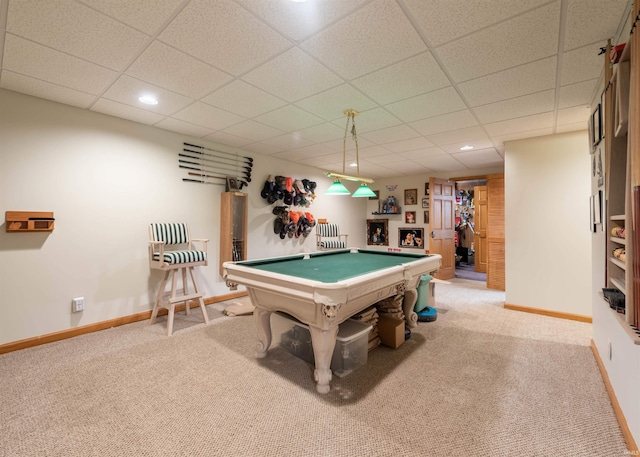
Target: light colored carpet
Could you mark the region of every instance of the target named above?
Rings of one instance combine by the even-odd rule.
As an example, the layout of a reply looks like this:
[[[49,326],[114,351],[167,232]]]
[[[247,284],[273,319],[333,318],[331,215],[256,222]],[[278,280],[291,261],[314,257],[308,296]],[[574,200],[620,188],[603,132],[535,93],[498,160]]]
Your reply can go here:
[[[8,456],[383,456],[624,456],[626,448],[589,345],[591,325],[502,309],[504,293],[487,290],[482,282],[454,279],[451,285],[436,285],[436,307],[440,312],[436,322],[420,323],[406,343],[396,350],[380,346],[369,354],[368,364],[343,378],[334,377],[329,395],[316,394],[311,366],[278,347],[271,350],[267,359],[254,359],[255,329],[252,316],[224,317],[224,303],[206,306],[212,322],[206,327],[196,311],[187,319],[182,313],[176,316],[173,337],[167,337],[164,317],[154,326],[141,322],[0,356],[0,456]]]

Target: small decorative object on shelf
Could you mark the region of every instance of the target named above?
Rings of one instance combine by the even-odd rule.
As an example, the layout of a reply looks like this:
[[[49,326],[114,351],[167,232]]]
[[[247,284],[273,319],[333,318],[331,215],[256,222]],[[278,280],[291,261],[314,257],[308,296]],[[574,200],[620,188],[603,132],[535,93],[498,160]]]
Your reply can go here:
[[[54,229],[54,220],[53,212],[32,212],[10,211],[6,211],[5,215],[6,231],[9,232],[52,232]]]

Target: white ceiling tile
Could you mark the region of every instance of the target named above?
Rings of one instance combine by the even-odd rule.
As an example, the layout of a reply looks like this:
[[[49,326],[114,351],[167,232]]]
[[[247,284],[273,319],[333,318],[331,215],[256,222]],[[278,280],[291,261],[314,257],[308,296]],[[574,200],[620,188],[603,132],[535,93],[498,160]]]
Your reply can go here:
[[[624,10],[628,0],[568,0],[567,13],[567,19],[564,46],[564,51],[569,50],[584,46],[588,44],[600,42],[600,44],[605,45],[607,39],[614,37],[616,31],[621,20],[620,11]]]
[[[444,45],[435,50],[448,69],[455,82],[461,82],[507,69],[556,54],[558,45],[560,1],[547,5]]]
[[[397,161],[386,165],[389,168],[393,170],[401,173],[405,175],[413,175],[425,173],[426,171],[422,165],[416,162],[404,159],[401,159]]]
[[[488,124],[485,125],[488,132],[491,137],[498,136],[503,136],[509,134],[533,131],[553,127],[554,119],[554,114],[550,112],[531,116]]]
[[[454,88],[451,86],[398,102],[387,105],[384,107],[405,122],[410,122],[461,110],[466,107],[464,103]]]
[[[359,154],[360,158],[366,158],[384,155],[389,154],[390,150],[385,147],[377,145],[372,145],[374,146],[362,147],[359,148]]]
[[[302,99],[341,84],[342,80],[328,69],[297,48],[292,48],[247,74],[241,78],[251,84],[290,102]]]
[[[2,64],[4,69],[80,91],[96,95],[100,94],[118,74],[111,70],[69,55],[10,34],[6,34],[5,41],[4,55]]]
[[[598,82],[598,79],[593,79],[560,87],[559,92],[559,103],[558,107],[560,109],[582,105],[589,105],[595,93]]]
[[[71,0],[44,1],[36,0],[9,1],[9,12],[7,22],[7,31],[36,42],[41,43],[77,57],[117,70],[123,70],[125,65],[137,53],[148,38],[146,35],[112,19],[86,6]]]
[[[420,135],[414,130],[406,125],[402,124],[391,127],[363,133],[360,137],[376,144],[384,144],[406,140],[418,137]]]
[[[155,124],[155,126],[164,129],[169,130],[180,133],[195,137],[204,137],[214,132],[210,129],[180,120],[171,118],[166,118]]]
[[[453,143],[444,144],[439,147],[446,152],[451,154],[461,152],[459,148],[469,145],[474,147],[473,151],[474,150],[480,150],[494,147],[494,142],[490,139],[485,137],[480,139],[461,141],[463,142],[457,141]]]
[[[200,102],[197,102],[174,114],[172,117],[182,120],[214,130],[220,130],[235,124],[242,122],[244,118]]]
[[[487,135],[483,128],[479,126],[474,126],[463,129],[429,135],[428,138],[434,145],[440,146],[460,142],[466,143],[479,140],[487,139]]]
[[[218,0],[214,2],[206,0],[192,0],[158,37],[158,39],[223,70],[237,76],[256,66],[257,62],[263,62],[286,49],[291,43],[242,7],[230,0]]]
[[[377,164],[392,164],[398,162],[406,161],[405,157],[395,153],[386,153],[388,154],[367,157],[366,160],[367,162]]]
[[[330,121],[345,118],[344,110],[348,109],[354,109],[359,112],[377,107],[376,103],[356,89],[347,84],[342,84],[299,101],[294,104],[322,118]]]
[[[137,122],[150,125],[154,124],[162,120],[165,117],[159,114],[137,108],[132,106],[119,103],[118,102],[101,98],[91,108],[91,110],[97,112]]]
[[[475,107],[474,111],[482,123],[489,123],[551,111],[554,109],[555,101],[555,90],[549,90],[485,105]]]
[[[14,91],[82,108],[87,108],[96,97],[90,94],[40,80],[8,71],[2,71],[0,74],[0,87]]]
[[[441,172],[448,171],[454,171],[463,170],[467,168],[460,162],[452,157],[452,156],[448,154],[444,155],[433,156],[425,159],[425,165],[435,171]]]
[[[603,70],[603,58],[600,54],[598,56],[600,45],[589,45],[563,54],[561,70],[561,85],[563,86],[575,83],[599,78]]]
[[[109,0],[81,0],[81,2],[113,18],[149,35],[154,34],[161,25],[165,22],[166,18],[171,16],[184,1],[182,0],[139,0],[131,1]]]
[[[433,45],[437,46],[464,35],[468,34],[527,11],[548,2],[548,0],[474,0],[405,0],[408,9],[418,25]]]
[[[505,142],[515,140],[538,137],[543,136],[550,135],[554,133],[553,127],[547,127],[543,128],[518,132],[512,133],[498,133],[491,135],[492,140],[498,149],[503,148]]]
[[[294,40],[299,41],[310,35],[315,33],[367,1],[368,0],[324,0],[320,2],[296,2],[276,0],[264,0],[260,1],[250,0],[236,0],[247,8],[254,12],[256,16],[268,23],[281,33]]]
[[[278,152],[289,149],[294,149],[310,145],[313,143],[306,139],[301,135],[297,133],[288,133],[272,137],[261,141],[264,144],[276,148]]]
[[[444,150],[438,147],[430,147],[421,149],[403,152],[400,153],[401,156],[418,162],[423,163],[424,159],[435,156],[448,154]]]
[[[233,135],[250,139],[257,142],[281,135],[283,131],[274,128],[251,120],[247,120],[245,121],[224,129],[224,132]]]
[[[204,102],[236,114],[249,118],[259,115],[283,106],[286,102],[263,91],[241,80],[234,80],[234,81],[202,99]]]
[[[126,74],[153,84],[182,94],[192,98],[198,98],[203,96],[231,80],[232,76],[190,56],[160,42],[154,41],[136,60],[127,70]]]
[[[409,125],[423,135],[427,135],[449,131],[474,126],[478,124],[472,112],[468,110],[459,111],[412,122]]]
[[[553,56],[545,59],[461,83],[458,87],[462,95],[471,106],[477,106],[554,88],[556,83],[557,56]]]
[[[103,97],[109,99],[150,111],[165,115],[170,115],[185,107],[194,100],[192,99],[130,77],[122,75],[104,94]],[[152,96],[160,102],[156,105],[145,105],[137,99],[143,95]]]
[[[502,157],[498,153],[494,148],[489,149],[477,150],[457,153],[452,155],[454,158],[470,168],[492,167],[503,165],[504,161]]]
[[[276,147],[270,146],[260,142],[256,142],[258,143],[253,143],[246,145],[242,147],[244,151],[251,152],[266,155],[273,155],[277,153],[282,151],[282,149]]]
[[[314,36],[303,42],[302,46],[326,65],[342,76],[351,79],[379,69],[426,50],[426,46],[409,22],[397,3],[384,0],[375,0]]]
[[[398,101],[449,86],[451,83],[430,52],[425,52],[418,55],[351,81],[351,83],[380,104],[386,104]]]
[[[385,144],[385,147],[391,151],[397,153],[404,153],[408,151],[422,150],[430,148],[434,146],[430,141],[423,137],[419,137],[400,141],[396,141]],[[402,154],[406,157],[408,156]]]
[[[582,128],[585,129],[587,128],[587,122],[590,117],[591,113],[590,107],[586,105],[574,107],[558,110],[557,119],[557,126],[572,124],[582,124]]]
[[[577,131],[584,131],[586,136],[588,135],[588,131],[586,129],[586,122],[581,122],[577,123],[562,125],[558,125],[556,128],[556,133],[561,133]],[[589,141],[586,139],[585,137],[585,141]]]
[[[381,108],[370,109],[372,110],[361,111],[360,113],[356,118],[357,130],[360,135],[374,130],[387,128],[396,125],[401,124],[401,121],[387,111]],[[341,126],[344,130],[344,126],[346,121],[346,116],[342,120],[332,122],[336,125]]]
[[[244,138],[229,134],[223,131],[217,131],[205,136],[205,138],[214,142],[235,147],[241,148],[254,142],[245,138]]]
[[[344,131],[333,124],[329,123],[324,123],[299,130],[299,133],[301,137],[316,143],[336,140],[344,138]]]
[[[322,145],[314,144],[316,145],[311,145],[300,148],[282,152],[276,154],[276,157],[284,160],[291,161],[296,161],[302,159],[319,156],[325,155],[333,152],[328,148]]]
[[[292,105],[288,105],[270,112],[254,118],[257,122],[265,124],[285,132],[290,132],[296,130],[302,129],[325,122],[323,120]]]
[[[379,177],[380,179],[385,178],[401,177],[405,175],[400,172],[396,171],[384,166],[363,162],[360,167],[360,171],[361,175],[367,177],[373,175]],[[374,190],[379,190],[379,185],[375,184],[371,184],[370,187]]]

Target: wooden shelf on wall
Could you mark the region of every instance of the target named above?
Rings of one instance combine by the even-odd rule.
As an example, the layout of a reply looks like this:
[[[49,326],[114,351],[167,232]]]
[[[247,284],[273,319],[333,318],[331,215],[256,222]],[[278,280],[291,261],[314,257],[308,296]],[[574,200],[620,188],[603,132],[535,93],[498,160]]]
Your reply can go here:
[[[54,229],[54,212],[37,212],[15,211],[6,211],[5,216],[6,232],[52,232]]]

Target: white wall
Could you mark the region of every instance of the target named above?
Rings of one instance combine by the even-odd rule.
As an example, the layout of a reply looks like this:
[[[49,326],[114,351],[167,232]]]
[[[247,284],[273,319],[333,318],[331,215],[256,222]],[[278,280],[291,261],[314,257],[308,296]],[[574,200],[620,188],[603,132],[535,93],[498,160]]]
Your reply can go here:
[[[0,227],[0,344],[7,343],[150,310],[161,275],[158,271],[150,271],[148,264],[148,226],[149,222],[182,221],[189,223],[193,237],[209,238],[209,266],[198,270],[199,282],[207,297],[230,293],[218,274],[219,219],[221,186],[182,183],[185,172],[178,167],[178,154],[185,140],[233,152],[230,148],[132,122],[0,89],[0,211],[54,211],[56,229],[51,233],[6,233],[6,227]],[[366,199],[344,198],[337,205],[335,199],[321,195],[331,182],[320,170],[265,156],[238,151],[254,158],[252,182],[245,190],[249,196],[249,227],[248,256],[253,259],[315,250],[315,237],[281,240],[273,231],[272,206],[259,196],[266,176],[279,174],[318,181],[317,198],[309,209],[316,218],[326,218],[339,223],[349,234],[353,246],[366,244],[361,215],[365,213]],[[85,296],[85,312],[71,314],[71,298]]]
[[[590,168],[590,160],[586,130],[515,141],[505,143],[506,283],[506,303],[516,305],[587,316],[591,316],[591,238],[589,226]]]

